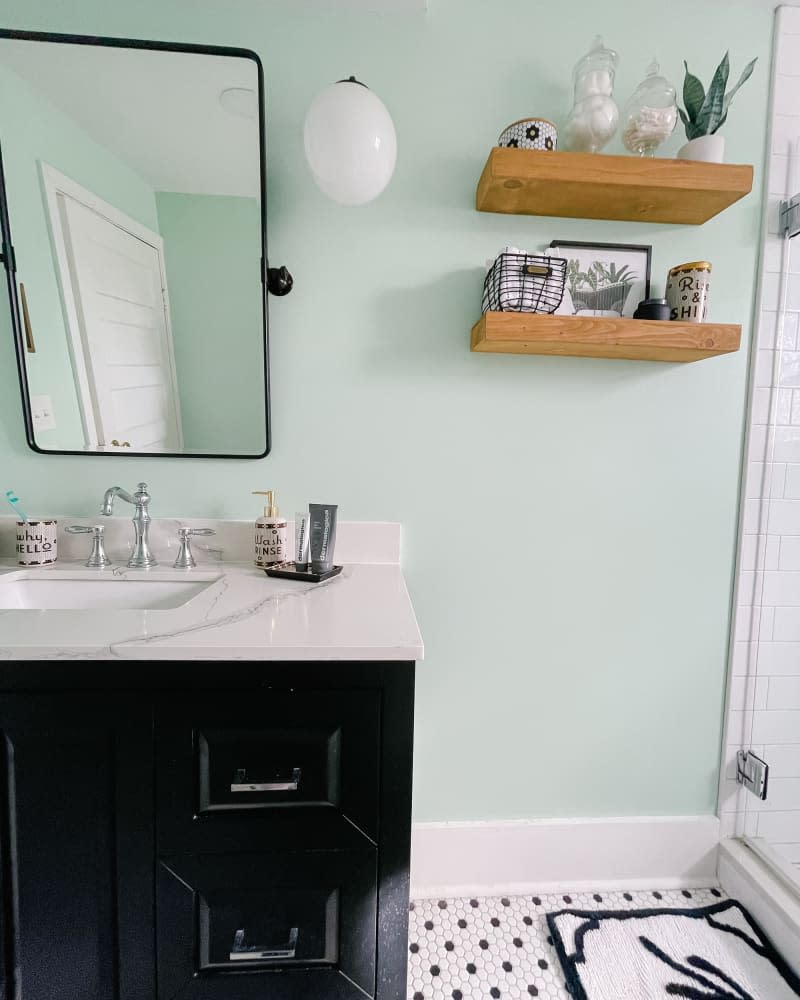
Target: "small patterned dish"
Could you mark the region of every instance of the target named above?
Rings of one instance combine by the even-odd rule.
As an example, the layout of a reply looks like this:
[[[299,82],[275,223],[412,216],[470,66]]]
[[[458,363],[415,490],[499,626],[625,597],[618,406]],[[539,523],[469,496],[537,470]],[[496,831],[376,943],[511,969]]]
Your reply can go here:
[[[552,151],[556,149],[557,143],[557,127],[548,120],[540,118],[529,118],[517,121],[505,128],[498,139],[498,146],[503,147],[508,147]]]

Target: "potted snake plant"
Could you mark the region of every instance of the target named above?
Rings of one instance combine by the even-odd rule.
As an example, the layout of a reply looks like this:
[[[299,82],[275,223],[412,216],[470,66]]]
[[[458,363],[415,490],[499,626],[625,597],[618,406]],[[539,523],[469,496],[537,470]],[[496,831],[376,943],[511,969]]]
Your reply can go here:
[[[688,63],[684,61],[686,73],[683,88],[683,99],[685,108],[678,108],[689,141],[678,151],[678,158],[711,162],[724,162],[725,138],[718,131],[725,123],[731,102],[735,94],[751,75],[757,60],[753,59],[745,68],[735,86],[726,93],[729,73],[729,55],[727,51],[713,75],[707,93],[701,81],[688,70]]]

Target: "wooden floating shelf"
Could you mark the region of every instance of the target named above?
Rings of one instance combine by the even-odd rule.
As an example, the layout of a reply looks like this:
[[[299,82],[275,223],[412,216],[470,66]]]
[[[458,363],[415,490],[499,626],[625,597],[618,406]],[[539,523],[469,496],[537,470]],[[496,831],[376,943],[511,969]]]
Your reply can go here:
[[[509,312],[486,312],[472,329],[471,351],[478,352],[572,356],[674,362],[690,362],[738,351],[741,339],[741,326],[729,324],[702,324],[630,319]]]
[[[695,161],[494,147],[491,151],[477,188],[476,206],[479,211],[559,217],[683,224],[702,224],[748,194],[752,189],[753,167],[749,165],[715,164]]]

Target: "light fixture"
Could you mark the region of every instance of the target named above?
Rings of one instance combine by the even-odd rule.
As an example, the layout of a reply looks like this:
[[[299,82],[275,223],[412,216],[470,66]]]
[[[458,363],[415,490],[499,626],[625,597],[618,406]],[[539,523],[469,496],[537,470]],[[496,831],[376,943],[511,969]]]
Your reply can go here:
[[[313,101],[306,116],[304,130],[305,154],[315,182],[324,193],[337,202],[347,205],[363,204],[376,198],[385,188],[391,179],[396,164],[397,144],[395,128],[388,110],[376,95],[353,76],[325,88]]]

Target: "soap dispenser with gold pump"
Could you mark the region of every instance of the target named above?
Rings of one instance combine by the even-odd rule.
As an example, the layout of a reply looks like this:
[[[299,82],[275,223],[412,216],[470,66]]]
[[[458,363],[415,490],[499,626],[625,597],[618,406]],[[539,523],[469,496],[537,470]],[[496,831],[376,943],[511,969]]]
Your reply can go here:
[[[263,516],[259,517],[255,522],[255,565],[260,568],[266,568],[285,561],[286,553],[287,521],[280,516],[278,507],[275,503],[275,497],[273,489],[266,491],[253,491],[253,495],[263,495],[266,499]]]

